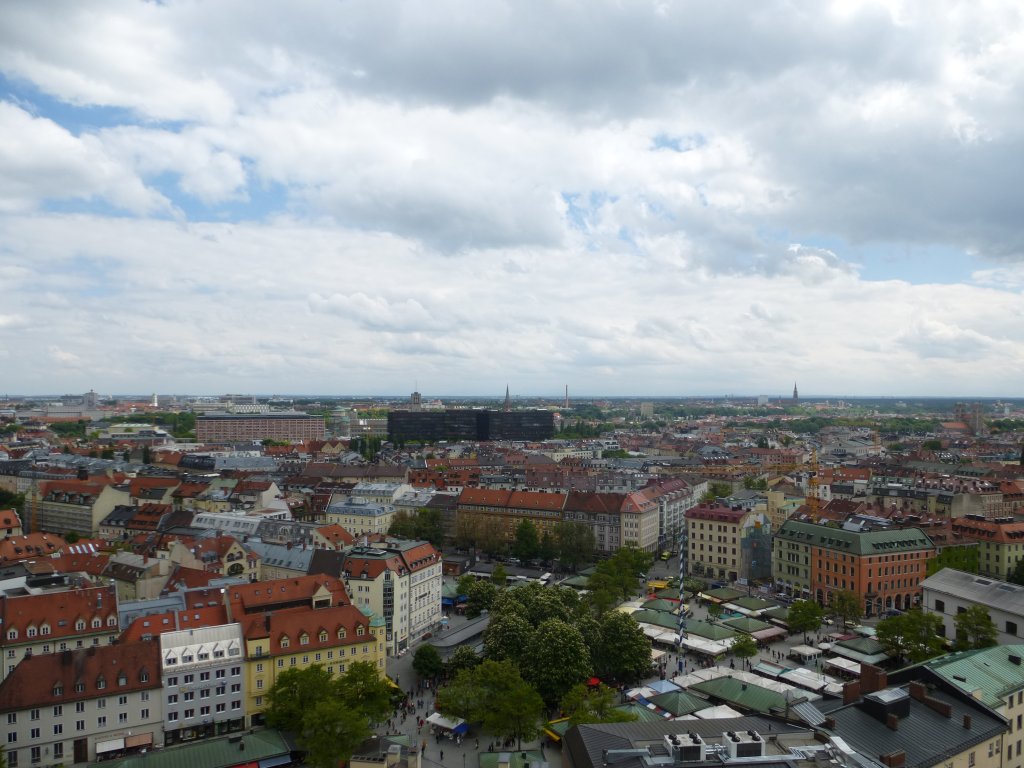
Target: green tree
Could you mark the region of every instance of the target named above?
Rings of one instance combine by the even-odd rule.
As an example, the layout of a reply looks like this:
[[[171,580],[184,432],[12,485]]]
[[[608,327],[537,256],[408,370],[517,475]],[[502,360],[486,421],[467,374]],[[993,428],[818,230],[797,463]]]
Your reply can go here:
[[[748,659],[756,655],[758,651],[756,642],[752,636],[745,634],[740,634],[734,640],[731,651],[734,656],[742,660]]]
[[[348,761],[360,744],[373,734],[366,716],[337,699],[321,699],[309,703],[302,719],[297,741],[299,746],[306,752],[305,763],[313,768],[337,768],[339,763]]]
[[[380,675],[376,667],[370,662],[359,661],[349,664],[344,674],[337,678],[335,685],[336,694],[344,701],[357,702],[358,709],[373,722],[381,722],[393,708],[391,698],[393,689],[389,682]]]
[[[824,617],[824,611],[816,602],[808,600],[801,600],[793,603],[787,613],[787,625],[792,632],[799,632],[804,634],[804,641],[807,641],[807,632],[819,628]]]
[[[946,546],[934,557],[929,559],[926,564],[926,572],[927,576],[933,575],[944,568],[950,568],[973,574],[978,574],[980,569],[979,547],[977,543],[966,545],[956,545]]]
[[[456,589],[458,595],[468,597],[473,585],[477,581],[476,577],[469,574],[462,575],[457,583]]]
[[[6,509],[13,508],[21,515],[23,511],[26,498],[24,493],[16,493],[0,488],[0,509]]]
[[[437,705],[442,714],[479,723],[483,732],[503,739],[515,738],[521,747],[522,739],[530,740],[539,735],[544,703],[536,691],[524,681],[513,662],[486,660],[477,667],[460,672],[452,683],[438,692]]]
[[[388,535],[400,538],[411,539],[415,539],[415,524],[412,516],[408,511],[403,509],[395,512],[388,530]]]
[[[630,684],[638,681],[651,672],[651,642],[634,619],[626,613],[612,610],[599,620],[598,635],[598,642],[592,646],[593,672],[600,678],[617,682]]]
[[[557,544],[554,538],[549,531],[545,530],[539,541],[538,547],[537,556],[543,563],[549,564],[557,557]]]
[[[708,490],[700,500],[704,503],[712,503],[716,501],[720,498],[724,498],[732,495],[732,486],[727,483],[720,483],[716,482],[710,484]]]
[[[101,458],[105,460],[113,460],[115,457],[115,450],[110,447],[106,447],[101,452]]]
[[[1020,585],[1024,585],[1024,558],[1017,560],[1014,568],[1009,574],[1007,580],[1012,583]]]
[[[539,626],[533,636],[523,660],[523,677],[535,687],[548,706],[554,706],[572,686],[587,679],[591,674],[592,668],[589,650],[579,630],[574,626],[558,619],[550,619]]]
[[[459,645],[453,652],[449,658],[445,663],[445,671],[449,677],[453,678],[460,672],[464,670],[471,670],[478,666],[482,660],[477,654],[472,647],[464,645]]]
[[[439,549],[443,546],[445,535],[444,521],[441,509],[429,508],[419,508],[415,517],[415,538],[429,542]]]
[[[427,643],[419,646],[415,652],[413,660],[413,668],[417,675],[422,678],[434,678],[441,674],[444,669],[444,663],[438,651],[433,645]]]
[[[519,664],[533,637],[534,627],[525,617],[521,608],[506,609],[494,613],[483,636],[484,654],[489,660],[500,661],[509,660]]]
[[[940,440],[936,439],[930,439],[923,442],[921,447],[925,450],[934,451],[938,451],[942,449],[942,444]]]
[[[594,556],[595,544],[593,529],[585,523],[567,521],[563,521],[556,524],[555,533],[559,562],[562,567],[575,572],[581,564],[592,562]]]
[[[493,568],[491,576],[491,582],[497,587],[504,587],[507,583],[507,572],[503,565],[499,563]]]
[[[862,601],[858,594],[849,590],[838,590],[831,593],[830,598],[830,606],[835,615],[842,621],[842,626],[845,629],[848,622],[854,622],[859,620],[863,616]]]
[[[513,554],[523,562],[527,562],[534,559],[537,555],[539,548],[539,538],[536,526],[529,519],[523,519],[517,526],[515,532],[515,538],[512,547]]]
[[[570,689],[561,700],[561,708],[563,715],[568,717],[571,725],[624,722],[635,720],[636,715],[615,709],[617,694],[616,690],[603,684],[591,688],[581,683]]]
[[[492,582],[481,580],[475,580],[467,596],[466,611],[466,615],[470,618],[474,618],[480,615],[484,610],[489,610],[497,592],[496,586]]]
[[[979,649],[997,645],[998,630],[991,618],[988,610],[980,605],[973,605],[954,617],[957,650]]]
[[[322,665],[314,665],[303,669],[292,668],[284,670],[267,693],[266,724],[273,728],[296,733],[302,732],[302,720],[311,703],[331,698],[336,688],[330,673]]]
[[[940,654],[943,648],[943,638],[938,634],[942,628],[942,618],[936,614],[925,613],[918,608],[908,612],[881,620],[876,627],[876,640],[885,647],[886,652],[900,660],[905,658],[914,663],[919,663]]]
[[[723,610],[722,605],[719,603],[712,602],[707,605],[707,612],[709,620],[718,620],[722,614]]]

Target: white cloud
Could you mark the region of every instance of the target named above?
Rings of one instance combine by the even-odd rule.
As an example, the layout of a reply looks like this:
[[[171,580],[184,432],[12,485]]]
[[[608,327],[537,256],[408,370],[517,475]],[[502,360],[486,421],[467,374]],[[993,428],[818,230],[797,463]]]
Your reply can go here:
[[[40,4],[14,0],[0,29],[0,71],[11,85],[0,118],[0,281],[16,288],[2,314],[29,324],[1,327],[26,392],[96,387],[89,374],[109,377],[107,388],[236,390],[403,391],[419,378],[421,389],[487,391],[518,375],[519,389],[675,393],[787,389],[797,377],[804,392],[1014,392],[1024,364],[1019,299],[1024,248],[1016,177],[1024,159],[1024,130],[1017,97],[1024,82],[1024,16],[1008,3],[837,2],[795,9],[790,3],[727,1],[699,8],[655,2],[501,2],[420,4],[398,0],[343,5],[317,0],[289,8],[246,0]],[[926,263],[932,251],[972,254],[960,274]],[[906,254],[899,280],[878,279],[884,250]]]

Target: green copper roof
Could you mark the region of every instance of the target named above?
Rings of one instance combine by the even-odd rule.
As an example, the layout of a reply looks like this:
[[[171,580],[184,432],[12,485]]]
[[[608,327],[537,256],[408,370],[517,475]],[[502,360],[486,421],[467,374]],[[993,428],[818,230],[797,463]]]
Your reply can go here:
[[[221,768],[237,765],[241,762],[255,762],[272,757],[289,755],[289,746],[280,733],[274,730],[259,730],[252,732],[244,732],[235,737],[210,739],[187,745],[155,750],[150,750],[146,753],[92,764],[106,768],[194,768],[199,765],[205,768]]]
[[[727,676],[723,676],[688,686],[690,689],[741,708],[767,714],[774,708],[783,709],[787,703],[783,694]]]
[[[855,531],[848,531],[823,525],[793,520],[787,520],[776,534],[779,539],[798,542],[858,555],[884,555],[899,552],[933,548],[934,544],[924,532],[917,528],[908,528],[895,530]]]
[[[954,653],[926,662],[925,666],[951,684],[972,695],[977,692],[982,702],[994,709],[1003,706],[1008,695],[1024,688],[1024,664],[1011,662],[1010,657],[1024,660],[1024,645],[1009,645]]]
[[[772,625],[754,618],[746,617],[741,617],[722,621],[723,625],[749,634],[771,628]]]
[[[694,621],[686,623],[686,631],[688,635],[695,635],[710,640],[722,640],[734,637],[738,634],[734,629],[716,624],[712,624],[705,622]]]

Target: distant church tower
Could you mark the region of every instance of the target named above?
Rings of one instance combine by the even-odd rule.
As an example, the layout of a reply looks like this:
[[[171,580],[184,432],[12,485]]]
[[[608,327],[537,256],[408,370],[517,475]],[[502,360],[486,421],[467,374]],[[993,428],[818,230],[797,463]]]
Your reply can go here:
[[[510,393],[508,385],[506,387],[506,392],[503,409],[505,412],[509,412],[512,410],[511,406]]]
[[[410,410],[415,411],[420,411],[422,408],[422,396],[420,392],[414,391],[411,395]]]
[[[795,381],[793,391],[793,398],[792,398],[794,403],[797,403],[799,399],[797,385]]]
[[[565,388],[564,409],[569,409],[570,405],[569,404],[569,396],[568,385],[566,385]]]

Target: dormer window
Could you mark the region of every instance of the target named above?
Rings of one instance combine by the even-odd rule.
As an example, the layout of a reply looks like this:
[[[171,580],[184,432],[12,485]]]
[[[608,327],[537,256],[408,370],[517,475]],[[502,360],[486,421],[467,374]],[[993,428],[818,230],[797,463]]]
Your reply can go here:
[[[75,628],[76,630],[81,631],[85,629],[86,625],[84,620],[80,619],[76,621]]]
[[[35,637],[37,633],[37,629],[33,626],[29,626],[26,631],[27,637]]]
[[[299,639],[300,645],[309,645],[309,637],[307,633],[302,633]]]
[[[123,686],[127,685],[127,678],[123,671],[118,675],[118,685]]]
[[[105,689],[106,685],[105,679],[101,675],[96,681],[96,688],[99,690]]]
[[[63,687],[61,683],[57,683],[53,688],[52,693],[55,696],[63,696]]]
[[[92,628],[99,628],[103,625],[101,621],[98,617],[94,617],[92,620],[91,625]]]
[[[346,630],[344,627],[340,627],[338,631],[338,638],[341,639],[345,639],[346,635]]]
[[[40,634],[45,636],[51,634],[51,627],[47,624],[43,624],[40,628]]]
[[[361,636],[365,633],[365,629],[362,625],[358,625],[356,631],[357,636]]]
[[[287,636],[283,636],[280,641],[280,646],[283,648],[288,648],[290,645],[290,641],[288,637]]]
[[[107,627],[117,627],[117,616],[109,616],[107,620]]]
[[[320,642],[326,642],[328,638],[328,634],[325,630],[321,630],[319,634],[318,639]]]
[[[74,690],[76,693],[80,693],[84,692],[85,688],[85,684],[81,681],[77,681],[74,686]]]
[[[149,682],[149,674],[147,670],[142,670],[140,674],[140,682],[145,683]]]
[[[8,630],[7,637],[8,640],[16,640],[18,637],[18,630],[11,628],[13,629]]]

